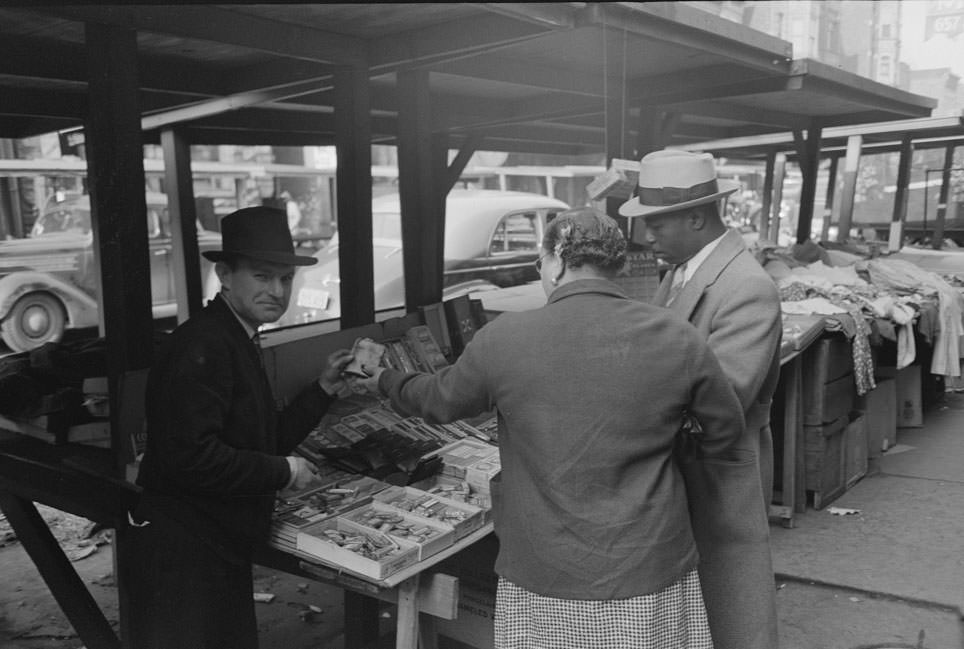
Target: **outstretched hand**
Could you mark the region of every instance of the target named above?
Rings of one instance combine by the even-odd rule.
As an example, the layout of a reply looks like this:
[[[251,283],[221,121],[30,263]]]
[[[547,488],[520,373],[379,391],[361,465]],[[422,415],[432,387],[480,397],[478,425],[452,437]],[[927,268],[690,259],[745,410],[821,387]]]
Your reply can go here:
[[[362,389],[368,393],[376,395],[380,394],[378,383],[381,375],[385,368],[380,366],[363,366],[363,371],[369,376],[362,378],[360,377],[353,380],[354,389]]]
[[[351,361],[353,357],[351,352],[346,349],[340,349],[330,354],[327,360],[326,367],[322,372],[318,380],[320,387],[330,395],[337,395],[348,388],[342,373],[344,369]]]

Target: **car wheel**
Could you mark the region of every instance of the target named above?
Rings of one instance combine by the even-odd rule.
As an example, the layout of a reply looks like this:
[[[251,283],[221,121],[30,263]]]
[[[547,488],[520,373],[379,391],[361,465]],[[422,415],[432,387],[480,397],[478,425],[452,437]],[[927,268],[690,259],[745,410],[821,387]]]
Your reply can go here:
[[[0,326],[3,340],[9,348],[15,352],[28,351],[49,342],[56,342],[62,338],[66,324],[65,310],[60,302],[50,294],[37,292],[28,294],[18,299]]]

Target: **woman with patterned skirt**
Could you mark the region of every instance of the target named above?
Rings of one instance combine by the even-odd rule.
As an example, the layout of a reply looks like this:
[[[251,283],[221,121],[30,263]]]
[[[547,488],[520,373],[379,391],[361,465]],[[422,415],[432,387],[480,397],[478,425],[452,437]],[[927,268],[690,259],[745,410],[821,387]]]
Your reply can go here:
[[[704,459],[723,453],[743,432],[742,410],[718,363],[694,328],[667,310],[629,299],[611,279],[625,266],[626,243],[614,219],[585,209],[563,213],[548,225],[537,267],[548,299],[544,308],[501,315],[477,332],[455,364],[432,375],[369,367],[365,386],[389,396],[398,411],[441,424],[496,408],[502,471],[491,483],[495,532],[499,540],[495,636],[499,649],[549,648],[704,649],[712,647],[696,567],[697,561],[683,481],[672,457],[684,418],[696,418],[703,430],[695,440]]]

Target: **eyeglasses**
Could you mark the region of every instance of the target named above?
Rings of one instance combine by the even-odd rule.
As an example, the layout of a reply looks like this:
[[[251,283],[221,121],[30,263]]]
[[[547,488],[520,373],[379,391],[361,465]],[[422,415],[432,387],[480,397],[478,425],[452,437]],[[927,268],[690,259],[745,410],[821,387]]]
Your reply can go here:
[[[545,254],[540,256],[534,263],[535,269],[536,267],[537,272],[541,272],[543,259],[551,253],[547,253]]]

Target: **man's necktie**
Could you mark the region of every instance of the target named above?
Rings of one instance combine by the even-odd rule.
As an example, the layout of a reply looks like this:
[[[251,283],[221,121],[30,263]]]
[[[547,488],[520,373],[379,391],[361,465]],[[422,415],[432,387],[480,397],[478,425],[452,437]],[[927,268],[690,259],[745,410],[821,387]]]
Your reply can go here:
[[[686,263],[682,263],[674,268],[670,288],[666,302],[666,306],[671,305],[678,295],[684,284],[685,272]]]
[[[261,345],[259,332],[257,332],[252,336],[251,340],[254,347],[260,364],[263,370],[265,366],[263,352]]]

